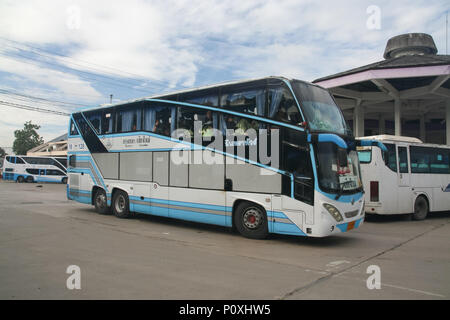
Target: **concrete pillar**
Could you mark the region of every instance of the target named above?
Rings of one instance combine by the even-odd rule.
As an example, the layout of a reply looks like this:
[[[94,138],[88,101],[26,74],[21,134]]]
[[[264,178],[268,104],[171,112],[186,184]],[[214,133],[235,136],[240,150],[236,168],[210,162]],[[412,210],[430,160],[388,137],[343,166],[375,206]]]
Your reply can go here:
[[[358,101],[355,107],[354,112],[354,133],[355,137],[359,137],[364,136],[364,110],[362,106],[360,101]]]
[[[423,113],[420,117],[420,138],[424,143],[426,140],[426,133],[425,120],[425,116]]]
[[[380,114],[379,117],[379,134],[382,135],[380,134],[385,134],[385,120],[386,122],[385,116],[384,114]]]
[[[394,110],[395,128],[395,134],[396,136],[400,136],[402,134],[401,129],[401,100],[399,99],[395,99],[394,102]]]
[[[450,145],[450,99],[446,99],[446,135],[446,144],[449,145]]]

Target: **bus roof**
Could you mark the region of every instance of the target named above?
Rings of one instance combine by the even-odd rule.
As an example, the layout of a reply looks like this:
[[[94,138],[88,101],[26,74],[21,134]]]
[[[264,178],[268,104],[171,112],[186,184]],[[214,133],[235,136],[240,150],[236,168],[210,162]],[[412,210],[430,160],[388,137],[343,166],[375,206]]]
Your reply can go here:
[[[398,142],[419,143],[423,143],[420,139],[413,137],[402,136],[388,135],[375,135],[371,136],[358,137],[355,139],[362,140],[370,140],[387,141]]]
[[[427,143],[423,143],[420,139],[413,137],[402,136],[388,135],[375,135],[373,136],[358,137],[355,139],[360,140],[375,140],[395,143],[396,142],[402,142],[406,143],[415,144],[415,145],[419,144],[422,146],[428,147],[445,148],[450,148],[450,146],[448,145],[443,145]]]
[[[112,107],[129,104],[137,102],[145,101],[147,99],[151,99],[162,98],[168,96],[185,93],[192,92],[230,85],[243,84],[250,82],[272,79],[276,79],[284,81],[294,81],[292,80],[303,82],[311,85],[317,87],[324,88],[319,85],[305,81],[296,79],[288,78],[280,76],[267,76],[269,77],[255,78],[247,79],[243,80],[227,81],[219,83],[191,88],[160,94],[148,96],[122,101],[115,103],[110,104],[108,103],[104,104],[94,107],[86,107],[71,113],[76,113],[86,111]]]

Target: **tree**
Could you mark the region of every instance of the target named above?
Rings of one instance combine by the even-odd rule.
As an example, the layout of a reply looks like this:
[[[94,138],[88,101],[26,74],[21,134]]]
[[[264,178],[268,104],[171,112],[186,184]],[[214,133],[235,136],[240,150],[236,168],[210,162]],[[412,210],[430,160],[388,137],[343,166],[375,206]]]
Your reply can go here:
[[[40,129],[39,125],[32,124],[31,121],[27,121],[24,125],[24,130],[14,130],[15,140],[13,146],[13,150],[15,154],[20,155],[26,155],[27,151],[35,147],[44,143],[43,137],[40,137],[36,130]]]
[[[0,147],[0,158],[4,158],[5,157],[6,153],[4,149]]]

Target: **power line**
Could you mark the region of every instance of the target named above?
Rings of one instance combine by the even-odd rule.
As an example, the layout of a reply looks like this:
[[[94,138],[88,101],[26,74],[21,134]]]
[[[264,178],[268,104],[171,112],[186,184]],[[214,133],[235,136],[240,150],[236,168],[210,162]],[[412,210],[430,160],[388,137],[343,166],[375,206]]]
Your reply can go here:
[[[95,66],[98,68],[94,68],[90,66],[86,66],[75,62],[68,62],[71,64],[96,71],[100,71],[101,73],[105,73],[116,76],[128,78],[132,81],[137,82],[139,86],[142,80],[146,80],[155,83],[160,83],[159,87],[160,86],[167,86],[170,82],[165,80],[161,80],[151,79],[145,76],[134,73],[129,72],[120,70],[119,69],[92,63],[79,59],[75,59],[71,58],[66,55],[58,53],[53,51],[47,50],[26,44],[21,43],[16,41],[0,37],[0,39],[17,44],[28,49],[23,51],[29,51],[41,56],[46,57],[53,59],[55,55],[60,57],[64,60],[80,61],[87,65]],[[105,72],[105,70],[99,69],[99,67],[105,69],[116,70],[113,72]],[[14,48],[20,50],[24,49],[18,48],[7,44],[10,48]],[[188,88],[181,84],[177,87]],[[53,56],[50,56],[42,53],[40,52],[44,52],[49,54]],[[138,78],[131,78],[130,75]]]
[[[0,105],[3,105],[12,107],[26,110],[35,111],[43,113],[48,113],[53,114],[66,116],[70,116],[70,114],[65,112],[47,109],[36,107],[20,104],[10,102],[6,101],[1,101],[0,99]]]
[[[48,99],[29,95],[27,94],[21,93],[0,88],[0,93],[8,94],[23,97],[29,100],[33,100],[38,102],[41,103],[47,103],[47,102],[63,104],[63,105],[82,106],[86,106],[83,104],[75,103]]]
[[[105,76],[101,75],[97,75],[89,72],[78,70],[73,69],[68,67],[46,61],[45,63],[59,67],[67,69],[72,70],[78,73],[83,73],[81,74],[76,74],[78,77],[89,80],[93,81],[102,82],[102,83],[121,88],[126,88],[131,89],[137,91],[145,92],[145,94],[149,94],[149,91],[143,89],[135,88],[132,85],[122,81]],[[38,60],[21,54],[16,53],[15,55],[9,55],[0,53],[4,58],[12,60],[18,60],[22,62],[27,64],[36,65],[35,63],[28,62],[18,58],[17,55],[25,59],[42,63],[43,61]],[[104,80],[100,80],[94,77],[99,77],[107,79],[111,79],[108,81]],[[65,72],[58,70],[59,72],[64,73],[68,73],[70,72]]]
[[[112,70],[114,70],[117,72],[109,72],[112,74],[118,75],[123,77],[125,73],[126,74],[134,76],[138,78],[150,80],[148,77],[139,74],[133,73],[126,71],[120,70],[116,68],[101,65],[90,62],[84,60],[71,58],[66,55],[56,52],[48,50],[43,49],[38,47],[27,44],[22,43],[9,39],[0,36],[0,39],[14,43],[20,45],[24,47],[33,49],[42,52],[44,52],[61,57],[66,60],[79,61],[89,65],[89,64],[95,66]],[[167,85],[170,81],[151,79],[154,82],[158,82]],[[71,62],[73,64],[80,65],[75,63]],[[104,73],[104,70],[99,70]],[[89,67],[93,69],[95,68]]]

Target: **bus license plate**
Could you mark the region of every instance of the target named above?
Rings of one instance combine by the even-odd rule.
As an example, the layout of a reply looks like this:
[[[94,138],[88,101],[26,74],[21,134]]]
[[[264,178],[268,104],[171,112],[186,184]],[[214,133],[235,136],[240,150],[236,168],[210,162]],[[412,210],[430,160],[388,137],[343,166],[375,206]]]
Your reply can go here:
[[[349,190],[356,189],[357,187],[356,177],[354,176],[342,176],[338,178],[343,190]]]

